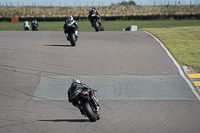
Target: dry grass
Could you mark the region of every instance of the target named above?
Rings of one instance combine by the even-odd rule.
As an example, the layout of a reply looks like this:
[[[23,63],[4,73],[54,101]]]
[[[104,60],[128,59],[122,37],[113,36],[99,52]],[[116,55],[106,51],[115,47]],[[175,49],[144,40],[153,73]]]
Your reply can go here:
[[[172,15],[193,14],[200,14],[200,5],[191,5],[193,6],[185,5],[176,5],[178,6],[173,5],[165,6],[166,5],[152,6],[144,6],[130,5],[124,6],[126,5],[116,6],[118,5],[114,6],[104,6],[96,7],[98,11],[101,16],[119,16],[140,15]],[[89,12],[91,9],[91,7],[68,7],[48,6],[47,7],[41,6],[20,6],[16,7],[12,6],[1,6],[0,9],[0,17],[66,17],[70,15],[82,17],[87,17]]]

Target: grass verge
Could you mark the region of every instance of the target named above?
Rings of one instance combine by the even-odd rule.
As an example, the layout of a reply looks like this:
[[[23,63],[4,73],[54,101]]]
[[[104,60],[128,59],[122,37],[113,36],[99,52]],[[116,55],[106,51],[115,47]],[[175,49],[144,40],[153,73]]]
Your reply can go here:
[[[191,26],[187,27],[181,27],[163,28],[144,28],[139,30],[143,30],[147,31],[151,33],[162,41],[169,50],[174,56],[179,63],[183,66],[186,66],[194,68],[196,72],[200,72],[200,26]]]
[[[102,21],[102,25],[104,26],[104,30],[107,31],[122,31],[124,27],[125,28],[131,25],[137,25],[138,27],[138,29],[147,28],[164,28],[173,27],[192,26],[199,26],[200,22],[200,20],[159,20],[139,21],[132,20],[130,21]],[[42,31],[63,31],[62,26],[63,28],[64,22],[39,22],[39,30]],[[23,22],[0,22],[0,30],[23,30]],[[91,26],[90,22],[88,21],[77,21],[79,27],[79,31],[94,31],[94,30]]]

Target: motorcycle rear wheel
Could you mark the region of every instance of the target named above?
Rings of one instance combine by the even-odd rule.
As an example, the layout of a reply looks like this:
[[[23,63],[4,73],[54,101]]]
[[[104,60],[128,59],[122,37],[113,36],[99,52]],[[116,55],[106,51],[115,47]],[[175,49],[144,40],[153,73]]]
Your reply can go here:
[[[87,116],[91,122],[96,122],[97,118],[96,114],[92,111],[91,107],[89,102],[85,102],[84,104],[83,102],[83,109],[85,112]]]

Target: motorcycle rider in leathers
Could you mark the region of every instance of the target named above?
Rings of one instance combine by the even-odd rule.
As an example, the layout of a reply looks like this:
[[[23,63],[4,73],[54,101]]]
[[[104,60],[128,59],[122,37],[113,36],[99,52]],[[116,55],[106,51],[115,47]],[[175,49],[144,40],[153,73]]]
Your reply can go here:
[[[31,24],[32,28],[32,30],[34,30],[33,27],[34,29],[33,25],[36,25],[37,27],[37,31],[39,26],[39,25],[37,21],[35,20],[37,19],[34,19]]]
[[[89,12],[88,19],[90,20],[91,24],[92,27],[93,25],[92,21],[93,21],[91,18],[92,15],[94,14],[100,17],[99,13],[98,12],[95,7],[92,7],[91,11]]]
[[[76,31],[78,31],[78,27],[77,23],[73,18],[71,15],[69,18],[68,16],[68,18],[64,24],[63,28],[64,30],[64,32],[67,38],[67,40],[70,40],[70,38],[68,34],[69,34],[69,30],[67,25],[70,24],[75,26],[76,27]],[[76,34],[77,36],[79,35],[77,34]]]
[[[77,96],[79,92],[81,92],[83,88],[86,88],[90,90],[92,89],[90,88],[85,84],[81,83],[79,79],[75,78],[72,80],[72,82],[71,86],[68,90],[68,101],[73,105],[79,109],[80,109],[81,114],[84,115],[83,109],[81,105],[80,105],[76,99],[76,95]],[[94,93],[93,95],[95,99],[96,100],[94,100],[97,106],[99,107],[99,104],[97,102],[99,101],[95,98]]]
[[[25,21],[24,24],[23,28],[25,29],[27,26],[28,30],[30,30],[30,26],[28,21]]]

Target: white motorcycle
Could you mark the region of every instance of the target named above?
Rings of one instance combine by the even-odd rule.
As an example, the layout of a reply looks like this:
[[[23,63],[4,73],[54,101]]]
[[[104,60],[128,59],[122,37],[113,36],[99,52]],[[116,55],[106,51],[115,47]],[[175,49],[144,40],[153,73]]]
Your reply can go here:
[[[26,23],[25,21],[24,26],[25,27],[23,27],[25,31],[29,31],[30,30],[30,26],[27,21]]]

